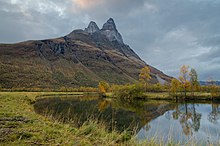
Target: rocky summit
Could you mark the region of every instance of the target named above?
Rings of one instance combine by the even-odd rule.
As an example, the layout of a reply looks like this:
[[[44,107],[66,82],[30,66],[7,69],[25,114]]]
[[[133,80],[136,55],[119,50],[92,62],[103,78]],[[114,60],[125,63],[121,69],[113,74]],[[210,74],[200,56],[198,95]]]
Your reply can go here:
[[[151,82],[153,83],[162,82],[160,83],[170,82],[171,78],[159,70],[145,63],[129,46],[124,43],[121,35],[117,29],[114,21],[111,17],[100,30],[95,22],[91,21],[85,30],[80,29],[72,31],[71,33],[65,36],[54,39],[41,40],[21,42],[14,44],[0,44],[0,86],[6,88],[19,88],[23,87],[28,88],[58,88],[62,87],[97,86],[99,81],[105,81],[110,83],[119,84],[133,83],[137,81],[140,69],[146,66],[149,66],[151,73]]]
[[[101,28],[101,33],[106,36],[109,40],[109,41],[113,42],[111,41],[116,41],[121,44],[123,44],[123,40],[120,33],[118,31],[115,24],[113,19],[111,17],[103,26],[102,30]]]
[[[95,32],[100,31],[99,27],[97,25],[94,21],[92,21],[88,24],[90,25],[86,28],[85,29],[86,32],[91,34]]]

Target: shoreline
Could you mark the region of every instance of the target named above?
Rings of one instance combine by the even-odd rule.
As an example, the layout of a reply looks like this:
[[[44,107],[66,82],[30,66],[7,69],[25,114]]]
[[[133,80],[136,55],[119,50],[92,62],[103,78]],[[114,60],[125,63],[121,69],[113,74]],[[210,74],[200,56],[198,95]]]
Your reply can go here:
[[[70,122],[69,124],[63,123],[57,119],[53,119],[49,115],[45,117],[36,113],[35,113],[33,105],[36,96],[50,94],[54,94],[54,92],[0,92],[0,145],[57,145],[137,145],[133,137],[128,135],[126,131],[121,133],[116,131],[108,131],[106,126],[104,123],[96,121],[95,119],[90,119],[86,122],[80,127],[75,126],[74,121]],[[128,140],[127,137],[132,137],[132,139]]]

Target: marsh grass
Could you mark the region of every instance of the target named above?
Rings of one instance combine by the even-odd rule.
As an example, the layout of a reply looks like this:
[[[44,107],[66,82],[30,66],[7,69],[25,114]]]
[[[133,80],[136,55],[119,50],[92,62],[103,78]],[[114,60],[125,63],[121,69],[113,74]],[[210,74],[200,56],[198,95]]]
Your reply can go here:
[[[197,137],[194,132],[194,134],[186,136],[182,131],[181,129],[176,129],[173,127],[169,127],[169,132],[168,130],[167,135],[161,135],[160,128],[162,128],[158,126],[157,128],[156,126],[156,131],[152,134],[148,135],[143,141],[142,138],[138,140],[139,145],[146,145],[144,144],[150,145],[165,146],[163,145],[170,146],[219,146],[220,144],[220,140],[218,139],[214,141],[213,140],[211,135],[212,135],[211,131],[208,129],[206,130],[207,138],[208,139],[202,139],[201,137]],[[179,132],[180,136],[179,134],[180,140],[178,137],[176,140],[175,136],[175,133],[178,132]],[[178,138],[179,141],[177,141]],[[164,132],[163,134],[165,134]],[[183,138],[184,137],[186,138]]]
[[[104,122],[95,120],[94,118],[90,118],[80,126],[76,126],[77,119],[68,119],[68,125],[61,116],[53,119],[52,113],[44,112],[46,117],[36,114],[33,107],[32,103],[34,102],[36,96],[47,94],[55,94],[53,93],[44,93],[40,92],[36,93],[24,92],[0,92],[0,145],[136,145],[135,140],[131,140],[132,135],[126,131],[122,132],[118,132],[115,130],[109,131]]]
[[[186,94],[186,98],[185,100],[184,96],[182,92],[179,92],[175,95],[170,94],[167,92],[145,92],[147,93],[143,93],[143,95],[141,99],[145,99],[162,100],[172,100],[177,101],[175,100],[182,101],[204,101],[219,100],[219,98],[217,98],[217,97],[213,99],[211,93],[203,92],[194,92],[193,97],[191,92],[187,92]]]
[[[66,145],[64,146],[73,145],[102,145],[106,146],[111,145],[124,145],[133,146],[137,145],[156,146],[161,146],[168,145],[166,146],[181,145],[173,142],[172,136],[170,136],[169,141],[165,142],[162,140],[164,139],[158,140],[156,135],[152,138],[141,141],[137,141],[136,133],[137,129],[132,130],[134,131],[129,131],[117,132],[114,127],[110,130],[106,123],[102,121],[98,121],[95,117],[88,117],[88,120],[78,127],[77,123],[79,122],[78,119],[63,119],[62,114],[54,119],[53,113],[45,112],[45,117],[41,115],[36,114],[34,110],[33,105],[36,96],[48,94],[59,94],[61,93],[35,92],[0,92],[0,145],[14,145],[12,146],[21,145]],[[193,139],[191,141],[187,141],[184,145],[198,145]],[[67,120],[69,122],[63,122]]]

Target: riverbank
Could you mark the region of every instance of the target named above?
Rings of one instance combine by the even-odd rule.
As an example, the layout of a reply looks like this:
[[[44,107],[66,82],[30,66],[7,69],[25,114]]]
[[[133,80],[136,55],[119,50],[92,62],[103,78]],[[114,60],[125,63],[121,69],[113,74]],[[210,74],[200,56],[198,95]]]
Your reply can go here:
[[[135,138],[135,132],[131,133],[132,132],[125,132],[109,131],[105,123],[101,122],[97,122],[97,120],[91,119],[84,123],[81,127],[77,127],[74,123],[76,121],[70,121],[67,125],[58,120],[53,118],[49,115],[45,116],[41,115],[35,113],[33,105],[35,101],[36,97],[40,97],[48,95],[67,95],[82,95],[86,93],[80,92],[16,92],[0,92],[0,145],[6,146],[11,145],[49,145],[75,145],[79,146],[84,145],[127,145],[125,146],[146,145],[156,146],[169,145],[171,146],[180,144],[173,143],[172,140],[165,144],[162,140],[160,141],[155,141],[156,139],[149,140],[141,142],[137,142]],[[190,141],[185,145],[197,145],[194,141]]]
[[[49,117],[45,117],[37,114],[34,111],[33,104],[36,96],[44,95],[49,94],[51,95],[56,94],[62,94],[65,92],[0,92],[0,145],[66,145],[128,145],[136,145],[134,138],[127,140],[132,137],[125,132],[121,133],[115,131],[109,132],[105,124],[91,119],[85,123],[80,127],[76,127],[72,121],[71,124],[65,124]],[[73,92],[67,94],[78,94],[80,93]]]
[[[202,100],[206,100],[211,101],[209,100],[214,100],[216,99],[211,96],[211,93],[203,92],[196,92],[192,94],[191,92],[187,92],[186,94],[186,98],[185,99],[184,93],[178,93],[174,95],[173,95],[168,92],[146,92],[148,93],[143,93],[143,94],[142,98],[145,99],[162,100],[177,100],[175,99],[182,100],[198,100],[196,101]]]
[[[210,94],[212,93],[204,92],[197,92],[193,93],[189,92],[186,93],[186,98],[184,94],[185,93],[177,93],[174,95],[168,92],[144,92],[146,93],[142,93],[135,95],[137,96],[127,96],[127,92],[125,97],[122,92],[120,95],[114,95],[114,93],[106,93],[106,97],[113,98],[118,98],[123,97],[121,98],[128,97],[130,97],[126,99],[146,100],[161,100],[178,101],[220,101],[220,97],[214,97]]]

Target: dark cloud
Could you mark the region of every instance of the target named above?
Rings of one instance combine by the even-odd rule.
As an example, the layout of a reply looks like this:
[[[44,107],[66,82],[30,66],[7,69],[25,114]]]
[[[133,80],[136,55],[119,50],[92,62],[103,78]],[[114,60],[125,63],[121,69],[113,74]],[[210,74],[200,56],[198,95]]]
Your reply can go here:
[[[70,0],[47,0],[49,1],[40,0],[36,1],[32,0],[27,1],[15,0],[4,1],[0,0],[0,16],[1,20],[0,27],[0,42],[15,42],[30,39],[37,39],[50,38],[62,36],[70,32],[74,29],[81,28],[85,28],[88,24],[90,20],[96,21],[100,28],[103,24],[110,16],[114,18],[117,24],[118,29],[121,33],[125,42],[131,46],[146,62],[160,69],[166,73],[173,76],[178,76],[178,70],[182,64],[187,64],[199,71],[200,79],[205,80],[211,76],[215,79],[220,80],[219,74],[220,52],[220,16],[220,0],[181,0],[183,1],[171,0],[167,1],[163,0],[141,0],[137,1],[131,0]]]

